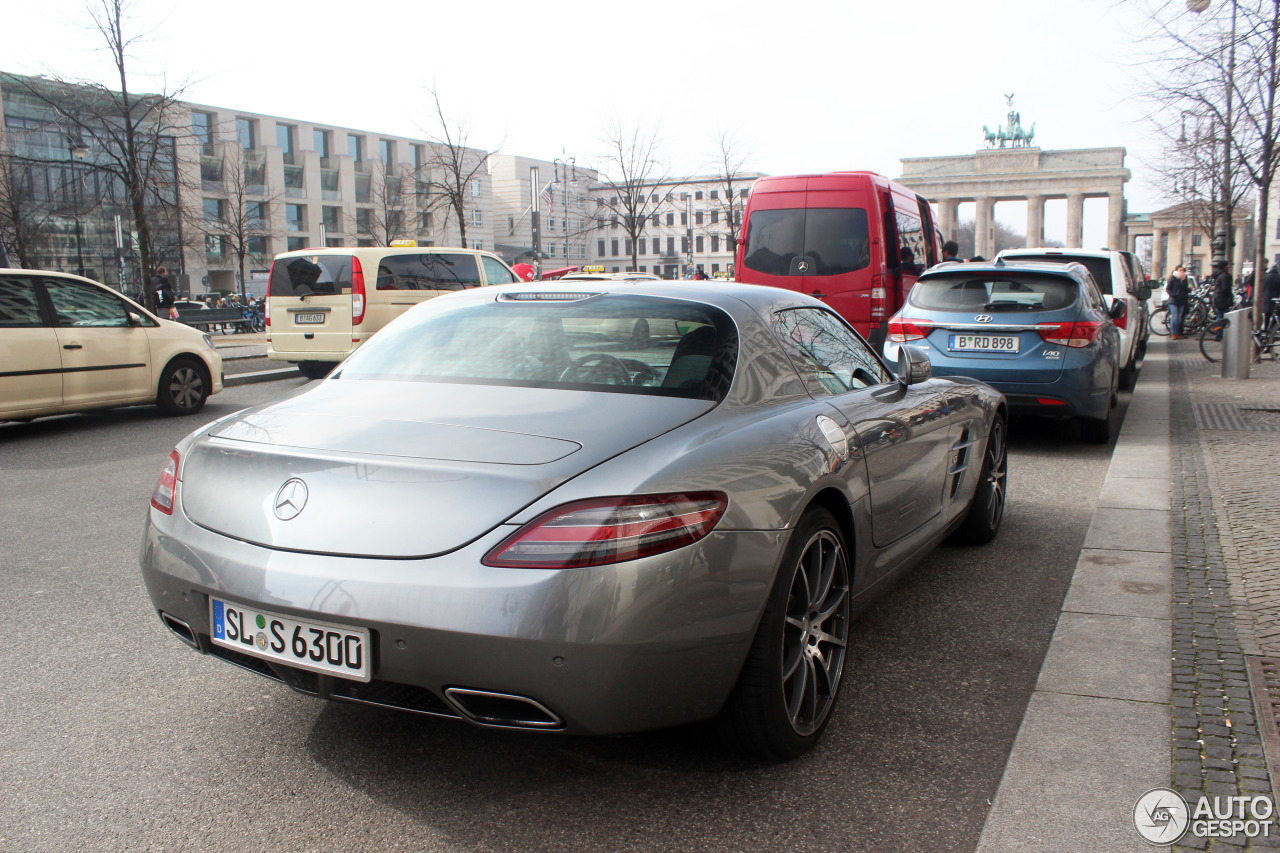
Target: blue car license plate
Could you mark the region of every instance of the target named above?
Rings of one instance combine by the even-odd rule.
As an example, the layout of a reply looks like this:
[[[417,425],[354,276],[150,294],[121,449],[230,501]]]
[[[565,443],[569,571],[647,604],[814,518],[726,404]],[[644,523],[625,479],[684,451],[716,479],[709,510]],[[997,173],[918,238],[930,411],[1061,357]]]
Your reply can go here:
[[[309,620],[300,620],[210,597],[212,643],[240,652],[298,668],[364,682],[371,681],[369,630]]]
[[[1020,348],[1020,338],[1016,335],[1004,335],[961,334],[949,336],[948,347],[950,351],[959,352],[998,352],[1018,353]]]

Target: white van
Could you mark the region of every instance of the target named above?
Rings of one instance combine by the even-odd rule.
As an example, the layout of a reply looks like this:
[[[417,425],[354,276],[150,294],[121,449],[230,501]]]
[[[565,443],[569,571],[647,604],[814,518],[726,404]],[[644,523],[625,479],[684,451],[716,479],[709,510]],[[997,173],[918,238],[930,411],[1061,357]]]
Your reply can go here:
[[[323,377],[363,342],[412,306],[441,294],[472,287],[516,282],[520,280],[507,264],[491,253],[469,249],[439,247],[377,248],[314,248],[282,253],[273,260],[265,303],[269,359],[296,363],[303,374],[313,379]]]

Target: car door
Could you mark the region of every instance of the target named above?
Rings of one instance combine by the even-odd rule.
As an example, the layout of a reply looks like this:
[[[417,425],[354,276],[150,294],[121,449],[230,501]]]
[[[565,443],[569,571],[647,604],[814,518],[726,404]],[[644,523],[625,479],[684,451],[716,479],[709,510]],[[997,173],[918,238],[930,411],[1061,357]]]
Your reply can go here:
[[[948,419],[945,399],[933,381],[904,387],[856,333],[833,313],[815,307],[777,310],[772,321],[775,330],[814,397],[825,398],[838,413],[852,446],[859,447],[865,463],[871,496],[874,545],[881,548],[920,529],[940,512],[948,459]]]
[[[67,278],[47,277],[42,280],[55,314],[55,329],[62,360],[64,405],[68,407],[141,399],[155,395],[150,358],[149,338],[143,326],[131,324],[127,303],[103,287]]]
[[[56,332],[41,307],[36,281],[32,275],[0,275],[0,416],[19,416],[23,413],[56,409],[62,402],[62,361]]]

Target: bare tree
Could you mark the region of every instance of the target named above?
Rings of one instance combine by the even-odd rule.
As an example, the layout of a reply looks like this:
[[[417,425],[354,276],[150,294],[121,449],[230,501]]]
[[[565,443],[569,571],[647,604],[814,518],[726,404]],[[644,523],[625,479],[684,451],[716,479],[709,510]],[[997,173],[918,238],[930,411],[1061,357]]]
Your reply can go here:
[[[721,130],[715,138],[716,154],[713,169],[721,192],[716,200],[727,225],[731,251],[736,245],[741,227],[741,218],[744,205],[742,191],[748,189],[759,175],[746,170],[745,166],[751,155],[740,142],[727,131]]]
[[[604,222],[600,214],[607,210],[610,222],[617,221],[628,237],[631,250],[632,269],[638,269],[638,242],[647,225],[665,198],[659,187],[670,182],[670,176],[658,152],[659,125],[655,124],[651,131],[645,132],[639,124],[625,125],[615,116],[607,125],[602,141],[605,151],[599,159],[596,221],[599,228]]]
[[[467,248],[467,213],[473,206],[472,185],[485,166],[488,155],[486,151],[469,147],[471,128],[466,120],[452,120],[446,113],[437,90],[431,90],[432,129],[423,131],[430,143],[427,147],[426,161],[422,163],[417,177],[419,194],[425,193],[429,204],[427,210],[442,213],[441,227],[447,229],[448,220],[451,215],[457,220],[460,234],[460,247]],[[500,142],[493,152],[502,148]]]
[[[375,170],[370,177],[369,207],[357,208],[355,221],[349,224],[351,231],[369,234],[380,246],[388,246],[393,240],[412,237],[415,229],[405,219],[411,197],[417,189],[412,169],[404,166],[398,167],[384,164],[383,168]]]

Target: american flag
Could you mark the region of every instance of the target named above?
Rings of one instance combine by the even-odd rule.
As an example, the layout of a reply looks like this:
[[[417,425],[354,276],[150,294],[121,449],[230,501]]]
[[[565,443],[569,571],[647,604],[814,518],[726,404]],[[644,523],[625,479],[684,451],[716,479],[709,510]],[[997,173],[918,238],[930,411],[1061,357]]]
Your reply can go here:
[[[553,204],[553,192],[552,187],[554,182],[549,182],[540,194],[540,202],[549,212],[552,208]]]

